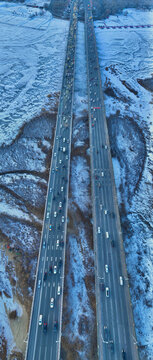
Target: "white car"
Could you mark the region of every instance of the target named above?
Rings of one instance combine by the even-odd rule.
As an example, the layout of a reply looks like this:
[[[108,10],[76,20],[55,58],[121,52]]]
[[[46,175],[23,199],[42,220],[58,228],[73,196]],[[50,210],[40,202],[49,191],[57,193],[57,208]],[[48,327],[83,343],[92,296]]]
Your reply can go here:
[[[60,165],[62,162],[61,158],[59,161]]]
[[[50,308],[54,308],[54,298],[51,298],[50,303]]]
[[[105,209],[104,214],[107,215],[107,210],[106,211]]]
[[[42,314],[40,314],[39,317],[39,324],[41,327],[42,323]]]
[[[109,297],[109,287],[106,287],[106,297]]]
[[[55,211],[54,213],[54,217],[57,217],[57,212]]]
[[[54,154],[54,157],[56,157],[56,151]]]
[[[64,223],[64,216],[62,216],[62,223]]]
[[[56,246],[57,247],[59,247],[59,239],[57,239]]]
[[[123,277],[121,276],[119,277],[120,283],[120,285],[123,286]]]
[[[62,208],[62,202],[59,203],[59,208]]]
[[[101,232],[100,227],[99,226],[97,231],[99,235]]]
[[[54,274],[57,274],[57,267],[58,266],[54,265],[54,272],[53,270]]]
[[[42,287],[41,286],[41,280],[39,278],[38,283],[38,288]]]
[[[61,187],[61,192],[63,192],[63,187]]]
[[[108,273],[108,265],[106,263],[105,268],[105,272]]]
[[[60,285],[58,285],[57,291],[57,295],[60,295]]]

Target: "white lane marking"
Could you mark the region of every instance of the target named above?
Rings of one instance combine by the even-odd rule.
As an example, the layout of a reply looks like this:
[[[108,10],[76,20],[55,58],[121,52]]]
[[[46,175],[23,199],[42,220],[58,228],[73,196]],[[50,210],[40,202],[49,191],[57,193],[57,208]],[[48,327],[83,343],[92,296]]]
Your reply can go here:
[[[46,359],[47,350],[47,346],[45,346],[45,347],[44,360]]]
[[[51,262],[53,259],[53,257],[51,257]]]
[[[50,287],[50,281],[48,284],[48,287]]]
[[[49,249],[49,244],[48,246],[48,251]]]
[[[46,261],[48,261],[48,257],[47,256]]]
[[[55,287],[55,282],[53,282],[53,287]]]
[[[41,360],[40,358],[41,354],[41,346],[40,344],[39,351],[39,355],[38,359]]]
[[[47,293],[47,287],[46,285],[45,295],[45,299],[46,299]]]

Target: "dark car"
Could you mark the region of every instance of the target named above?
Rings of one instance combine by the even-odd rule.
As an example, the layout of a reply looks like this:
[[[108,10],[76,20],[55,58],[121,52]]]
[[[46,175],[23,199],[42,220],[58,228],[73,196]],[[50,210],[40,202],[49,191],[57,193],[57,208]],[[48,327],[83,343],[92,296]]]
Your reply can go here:
[[[103,333],[104,335],[104,341],[107,342],[109,341],[109,331],[107,326],[104,326],[103,330],[104,329]]]
[[[44,275],[44,282],[47,278],[47,272],[45,272]]]
[[[53,331],[57,331],[58,327],[58,325],[57,321],[54,321]]]
[[[59,267],[63,266],[62,265],[62,259],[60,259],[59,262]]]
[[[114,351],[114,341],[112,340],[109,341],[109,347],[112,354]]]
[[[47,331],[47,324],[48,323],[44,322],[43,327],[43,332],[46,333]]]
[[[105,286],[103,282],[102,281],[99,285],[100,289],[103,291],[105,291]]]
[[[122,359],[125,360],[126,360],[126,353],[124,349],[122,349]]]
[[[111,240],[111,246],[114,247],[115,247],[115,243],[114,240]]]
[[[50,265],[49,269],[49,273],[52,273],[53,271],[53,269],[51,265]]]

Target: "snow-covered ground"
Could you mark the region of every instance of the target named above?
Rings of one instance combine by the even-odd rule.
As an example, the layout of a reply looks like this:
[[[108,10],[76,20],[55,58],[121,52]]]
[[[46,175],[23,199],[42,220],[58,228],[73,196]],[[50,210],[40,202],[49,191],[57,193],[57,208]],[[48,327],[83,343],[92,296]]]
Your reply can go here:
[[[13,4],[2,2],[0,4],[0,96],[1,100],[0,119],[0,145],[3,143],[7,144],[11,142],[23,124],[35,115],[40,113],[41,109],[50,102],[46,95],[59,91],[61,87],[62,73],[65,57],[65,51],[69,22],[53,18],[49,12],[43,12],[38,9],[28,8],[24,5]]]
[[[153,224],[151,215],[152,211],[151,201],[152,197],[151,187],[152,183],[152,151],[151,136],[153,128],[153,100],[152,96],[153,88],[152,76],[153,72],[153,28],[136,28],[135,25],[153,24],[153,11],[143,11],[131,9],[125,9],[121,15],[117,16],[110,16],[110,18],[104,21],[97,21],[94,23],[98,48],[102,80],[104,85],[105,97],[105,104],[113,156],[113,163],[123,228],[127,265],[130,278],[131,292],[138,343],[141,349],[141,359],[153,359],[152,325],[153,311],[153,247],[152,228]],[[134,25],[134,29],[99,29],[104,25]]]

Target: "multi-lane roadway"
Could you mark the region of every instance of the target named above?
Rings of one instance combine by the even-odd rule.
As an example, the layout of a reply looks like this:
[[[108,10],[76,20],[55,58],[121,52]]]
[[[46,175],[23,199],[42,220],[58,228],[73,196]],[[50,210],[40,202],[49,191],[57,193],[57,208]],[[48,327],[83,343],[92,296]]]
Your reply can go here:
[[[108,360],[112,359],[117,360],[123,359],[132,360],[138,360],[138,353],[129,288],[121,230],[116,194],[108,134],[104,106],[101,81],[93,22],[92,13],[92,2],[88,1],[84,1],[85,7],[85,31],[86,43],[87,65],[89,112],[90,145],[91,157],[92,187],[93,213],[93,228],[95,255],[96,287],[97,327],[97,332],[98,358]]]
[[[60,358],[60,347],[61,337],[62,315],[63,293],[64,277],[65,251],[67,220],[68,191],[69,185],[70,160],[71,148],[72,116],[75,54],[78,4],[75,0],[72,7],[68,38],[62,86],[57,119],[56,129],[53,148],[47,196],[39,256],[36,277],[29,332],[26,356],[26,360],[55,360]]]

